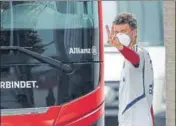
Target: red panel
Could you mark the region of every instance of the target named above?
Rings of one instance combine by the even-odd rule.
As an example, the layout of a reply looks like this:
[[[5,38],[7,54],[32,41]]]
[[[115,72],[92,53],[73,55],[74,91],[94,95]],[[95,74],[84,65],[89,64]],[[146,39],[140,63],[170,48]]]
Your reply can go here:
[[[99,108],[85,116],[71,123],[70,123],[67,125],[65,126],[90,126],[92,124],[103,115],[104,111],[104,104],[99,107]]]
[[[100,86],[95,90],[89,94],[71,102],[66,104],[62,107],[55,125],[59,126],[63,126],[69,123],[82,117],[86,115],[92,111],[94,111],[104,100],[104,89],[103,82],[104,84],[102,77],[100,83],[101,86]]]
[[[2,116],[1,119],[1,126],[53,126],[54,121],[56,118],[59,112],[61,107],[50,107],[46,113],[36,114],[24,115],[8,116]]]

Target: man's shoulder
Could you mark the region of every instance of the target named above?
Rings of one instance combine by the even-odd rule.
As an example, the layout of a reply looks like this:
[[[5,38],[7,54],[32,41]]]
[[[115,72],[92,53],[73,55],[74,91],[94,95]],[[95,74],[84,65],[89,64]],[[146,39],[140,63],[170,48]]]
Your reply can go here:
[[[135,51],[140,54],[148,54],[149,56],[149,52],[142,46],[137,44],[135,46],[134,44]]]
[[[141,58],[142,56],[142,59],[148,62],[149,60],[150,64],[152,62],[151,59],[150,53],[149,53],[147,49],[146,49],[142,46],[138,46],[138,53],[140,56]]]

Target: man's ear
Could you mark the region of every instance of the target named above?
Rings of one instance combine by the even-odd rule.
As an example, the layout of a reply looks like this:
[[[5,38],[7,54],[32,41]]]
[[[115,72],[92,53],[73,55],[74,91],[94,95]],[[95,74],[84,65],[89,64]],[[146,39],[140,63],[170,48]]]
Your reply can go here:
[[[137,28],[133,30],[133,37],[137,37]]]

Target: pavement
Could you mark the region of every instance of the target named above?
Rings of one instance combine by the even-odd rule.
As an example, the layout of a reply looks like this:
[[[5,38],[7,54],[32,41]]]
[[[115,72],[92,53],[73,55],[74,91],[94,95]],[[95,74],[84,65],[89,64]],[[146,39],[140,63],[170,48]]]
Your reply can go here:
[[[155,126],[166,126],[166,113],[164,112],[159,112],[161,113],[157,113],[155,116]]]

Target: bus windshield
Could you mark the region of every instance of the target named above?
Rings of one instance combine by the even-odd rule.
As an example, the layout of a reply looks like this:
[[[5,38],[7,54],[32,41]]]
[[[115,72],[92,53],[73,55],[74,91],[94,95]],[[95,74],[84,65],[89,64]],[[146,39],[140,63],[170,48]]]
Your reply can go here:
[[[98,3],[95,1],[83,1],[81,2],[77,1],[73,2],[59,1],[4,1],[0,3],[1,14],[0,45],[1,60],[0,67],[1,74],[0,78],[1,100],[0,105],[1,109],[12,109],[40,107],[44,107],[63,104],[91,92],[95,88],[96,88],[99,82],[99,39],[98,16]],[[75,69],[69,74],[60,69],[57,69],[59,63],[62,64],[67,65]]]

